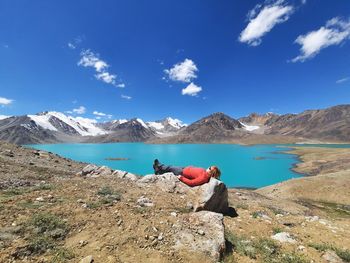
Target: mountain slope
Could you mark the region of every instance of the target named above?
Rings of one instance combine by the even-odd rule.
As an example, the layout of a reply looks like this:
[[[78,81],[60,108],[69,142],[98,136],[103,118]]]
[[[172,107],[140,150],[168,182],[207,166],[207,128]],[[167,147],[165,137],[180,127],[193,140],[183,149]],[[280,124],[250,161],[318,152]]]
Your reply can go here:
[[[235,137],[239,137],[243,136],[246,132],[243,126],[239,121],[232,118],[222,113],[214,113],[195,122],[179,131],[177,135],[158,141],[164,143],[168,142],[173,143],[187,143],[193,142],[206,143],[221,142],[225,142]]]
[[[297,136],[312,139],[316,139],[332,141],[350,141],[350,105],[341,105],[321,110],[308,110],[298,114],[287,114],[268,120],[265,124],[268,128],[265,133],[268,134],[276,134],[292,136]]]

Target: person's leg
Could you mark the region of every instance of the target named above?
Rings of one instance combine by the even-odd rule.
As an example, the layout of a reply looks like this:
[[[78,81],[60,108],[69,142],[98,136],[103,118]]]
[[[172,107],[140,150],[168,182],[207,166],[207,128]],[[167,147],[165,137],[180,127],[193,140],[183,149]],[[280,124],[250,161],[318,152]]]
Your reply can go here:
[[[153,169],[154,167],[155,174],[163,174],[169,172],[171,172],[175,174],[176,175],[181,175],[183,170],[183,167],[172,166],[170,165],[166,165],[159,163],[160,162],[156,159],[154,162]]]
[[[183,170],[183,168],[182,167],[167,165],[160,164],[159,166],[158,164],[158,174],[163,174],[169,172],[174,173],[176,175],[181,175]]]

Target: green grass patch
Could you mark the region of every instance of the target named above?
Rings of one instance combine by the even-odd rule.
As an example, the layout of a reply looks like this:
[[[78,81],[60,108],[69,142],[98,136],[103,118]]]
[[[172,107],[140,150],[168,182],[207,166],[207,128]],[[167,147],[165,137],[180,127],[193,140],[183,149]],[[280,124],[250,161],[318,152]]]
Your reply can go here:
[[[24,193],[28,192],[28,189],[26,188],[12,188],[8,189],[4,191],[2,191],[2,195],[6,197],[10,197],[24,194]]]
[[[239,209],[248,210],[249,206],[246,204],[241,203],[235,206],[237,207],[235,208]]]
[[[46,236],[39,236],[30,240],[30,241],[26,249],[30,252],[31,255],[36,254],[42,254],[46,252],[47,250],[52,249],[56,246],[55,241],[50,238]]]
[[[273,240],[269,238],[259,238],[255,240],[250,240],[248,237],[236,235],[230,232],[226,231],[225,234],[225,239],[230,242],[233,247],[233,251],[243,256],[249,257],[251,259],[258,260],[258,262],[271,263],[306,263],[310,261],[302,255],[292,252],[293,253],[287,252],[282,250],[280,245]],[[224,262],[231,262],[230,258],[235,257],[231,254],[226,256]]]
[[[323,252],[327,250],[331,250],[335,252],[342,260],[346,262],[350,262],[350,250],[346,249],[341,249],[339,248],[334,245],[327,243],[312,243],[308,246],[311,247],[319,251]]]
[[[44,205],[42,203],[34,202],[30,200],[24,200],[26,201],[21,201],[17,204],[21,207],[29,209],[37,209]]]
[[[62,248],[58,248],[53,251],[53,257],[51,258],[50,263],[62,263],[67,262],[72,259],[75,258],[75,254],[74,253],[71,249],[66,249],[68,248],[60,247]]]
[[[285,231],[281,228],[279,227],[278,227],[273,227],[273,229],[272,230],[274,235],[280,233]]]
[[[55,187],[51,184],[39,184],[41,185],[35,186],[31,189],[34,191],[44,191],[53,190],[54,188]]]
[[[45,234],[50,236],[55,239],[57,239],[64,238],[68,231],[68,228],[67,223],[57,216],[49,213],[40,213],[38,214],[33,216],[30,222],[31,226],[33,226],[36,230],[37,234],[41,235]]]
[[[322,211],[328,215],[334,218],[350,218],[350,205],[348,205],[336,203],[322,201],[318,201],[308,200],[305,199],[300,201],[302,205],[306,206],[313,209],[318,209]]]

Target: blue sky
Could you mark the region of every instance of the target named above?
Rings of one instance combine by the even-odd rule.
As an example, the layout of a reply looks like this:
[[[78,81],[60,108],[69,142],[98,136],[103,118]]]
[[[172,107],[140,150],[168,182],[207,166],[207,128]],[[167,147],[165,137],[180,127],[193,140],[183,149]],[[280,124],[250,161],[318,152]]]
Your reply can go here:
[[[346,0],[297,0],[293,1],[199,0],[140,0],[58,1],[36,0],[32,1],[0,0],[0,115],[18,115],[50,110],[66,112],[72,115],[107,120],[109,116],[114,119],[138,117],[148,121],[172,116],[189,123],[214,112],[224,112],[236,118],[254,112],[296,113],[306,110],[350,103],[350,2]]]

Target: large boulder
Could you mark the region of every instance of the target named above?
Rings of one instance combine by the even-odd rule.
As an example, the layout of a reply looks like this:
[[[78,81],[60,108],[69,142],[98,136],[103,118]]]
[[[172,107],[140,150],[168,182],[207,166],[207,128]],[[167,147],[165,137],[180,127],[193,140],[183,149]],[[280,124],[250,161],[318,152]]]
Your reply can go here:
[[[211,211],[224,214],[228,213],[229,209],[228,200],[228,193],[226,185],[221,181],[214,178],[211,178],[209,182],[200,186],[190,187],[179,180],[177,176],[172,173],[167,173],[160,175],[151,174],[140,178],[137,182],[139,186],[148,186],[151,184],[155,184],[157,188],[163,191],[173,193],[178,193],[186,195],[186,199],[193,204],[194,212],[204,210]]]
[[[90,164],[83,168],[83,169],[79,174],[79,175],[89,177],[94,177],[92,178],[103,176],[108,176],[112,175],[112,170],[106,166],[99,166],[101,167],[91,164]]]
[[[178,178],[177,176],[172,173],[164,173],[166,174],[158,175],[152,174],[146,175],[140,178],[137,182],[137,184],[141,187],[146,187],[151,185],[149,184],[156,184],[157,188],[161,190],[162,191],[172,193],[184,193],[188,191],[189,187],[181,182]]]
[[[223,216],[222,214],[206,211],[201,211],[194,213],[188,214],[188,218],[183,222],[188,222],[188,227],[184,226],[174,235],[174,239],[175,245],[172,247],[176,250],[188,250],[196,252],[201,252],[208,255],[214,262],[218,262],[221,258],[225,250],[225,242],[224,231]]]
[[[193,201],[194,207],[194,211],[199,211],[204,210],[211,211],[224,214],[228,212],[229,208],[228,201],[228,193],[226,185],[221,181],[214,178],[211,178],[209,182],[200,186],[196,187],[198,189],[194,189],[197,198]]]
[[[112,174],[112,175],[118,177],[116,178],[127,179],[133,181],[135,181],[139,179],[139,177],[131,173],[125,171],[119,170],[115,170]]]

